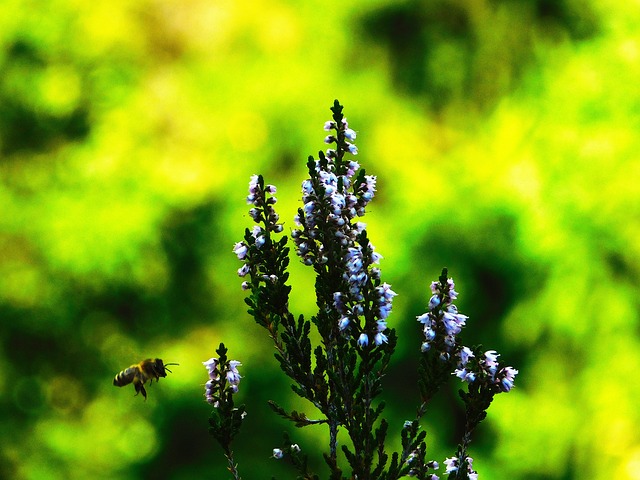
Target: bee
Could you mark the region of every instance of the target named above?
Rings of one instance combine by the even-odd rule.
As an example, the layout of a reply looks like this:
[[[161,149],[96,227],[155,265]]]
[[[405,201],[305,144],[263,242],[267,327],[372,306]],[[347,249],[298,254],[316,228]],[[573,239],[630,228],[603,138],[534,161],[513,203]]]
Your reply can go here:
[[[154,379],[158,382],[160,377],[167,377],[167,371],[172,372],[166,367],[169,365],[179,365],[176,363],[170,363],[164,364],[162,359],[157,358],[155,359],[146,359],[134,365],[132,365],[119,373],[114,378],[113,385],[120,387],[133,383],[136,391],[136,396],[141,392],[146,402],[147,395],[144,385],[149,380],[151,385]]]

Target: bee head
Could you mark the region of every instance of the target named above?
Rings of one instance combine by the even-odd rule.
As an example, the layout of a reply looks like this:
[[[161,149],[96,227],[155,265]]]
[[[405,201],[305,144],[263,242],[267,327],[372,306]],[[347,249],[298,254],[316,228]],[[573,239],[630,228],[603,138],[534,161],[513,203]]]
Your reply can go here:
[[[165,367],[168,365],[178,365],[175,363],[169,363],[165,364],[162,359],[158,358],[153,359],[149,359],[143,362],[145,364],[142,368],[157,379],[161,377],[163,378],[167,376],[167,371],[171,372],[172,371]]]

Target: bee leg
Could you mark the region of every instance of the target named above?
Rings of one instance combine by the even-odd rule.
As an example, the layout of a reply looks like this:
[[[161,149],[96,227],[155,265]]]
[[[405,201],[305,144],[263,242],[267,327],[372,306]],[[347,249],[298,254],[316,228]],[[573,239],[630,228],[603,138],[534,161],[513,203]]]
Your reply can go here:
[[[142,383],[135,383],[136,396],[141,393],[146,401],[147,396],[146,391]]]

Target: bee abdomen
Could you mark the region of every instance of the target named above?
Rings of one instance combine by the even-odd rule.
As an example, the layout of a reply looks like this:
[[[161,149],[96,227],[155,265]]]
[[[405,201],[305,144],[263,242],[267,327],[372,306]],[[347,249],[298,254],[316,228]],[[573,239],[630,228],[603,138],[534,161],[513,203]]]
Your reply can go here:
[[[122,371],[115,376],[113,381],[113,385],[121,387],[127,385],[133,381],[135,376],[136,369],[135,365]]]

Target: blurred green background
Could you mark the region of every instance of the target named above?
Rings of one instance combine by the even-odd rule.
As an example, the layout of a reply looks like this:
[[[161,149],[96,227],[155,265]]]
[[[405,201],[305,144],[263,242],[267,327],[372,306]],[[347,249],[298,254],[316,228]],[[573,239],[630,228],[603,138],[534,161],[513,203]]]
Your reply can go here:
[[[247,314],[231,248],[250,224],[245,198],[249,175],[259,172],[278,187],[279,211],[288,232],[297,209],[307,156],[324,148],[322,127],[335,97],[343,103],[350,126],[358,130],[359,162],[378,179],[379,192],[365,216],[371,240],[383,255],[383,277],[398,294],[389,323],[400,335],[398,352],[386,382],[391,449],[397,447],[401,423],[412,416],[417,402],[416,373],[419,329],[414,317],[425,311],[429,284],[446,265],[457,283],[460,310],[470,316],[464,342],[497,349],[505,362],[521,370],[512,393],[498,396],[470,448],[477,470],[484,479],[640,479],[639,337],[640,233],[640,3],[636,0],[448,0],[323,2],[203,0],[49,0],[2,0],[0,12],[0,477],[15,479],[153,479],[228,478],[221,451],[207,432],[208,406],[203,400],[206,372],[202,365],[222,340],[243,366],[238,401],[247,403],[249,414],[235,448],[244,479],[291,478],[290,470],[269,457],[285,429],[312,456],[327,450],[323,429],[297,430],[268,411],[265,400],[272,399],[289,409],[306,409],[291,393],[274,360],[269,340]],[[454,381],[427,417],[429,457],[440,461],[453,454],[463,424]],[[137,360],[156,356],[181,365],[149,390],[148,402],[112,385],[113,375]],[[312,276],[294,259],[292,311],[313,314]],[[322,461],[313,463],[324,477]]]

